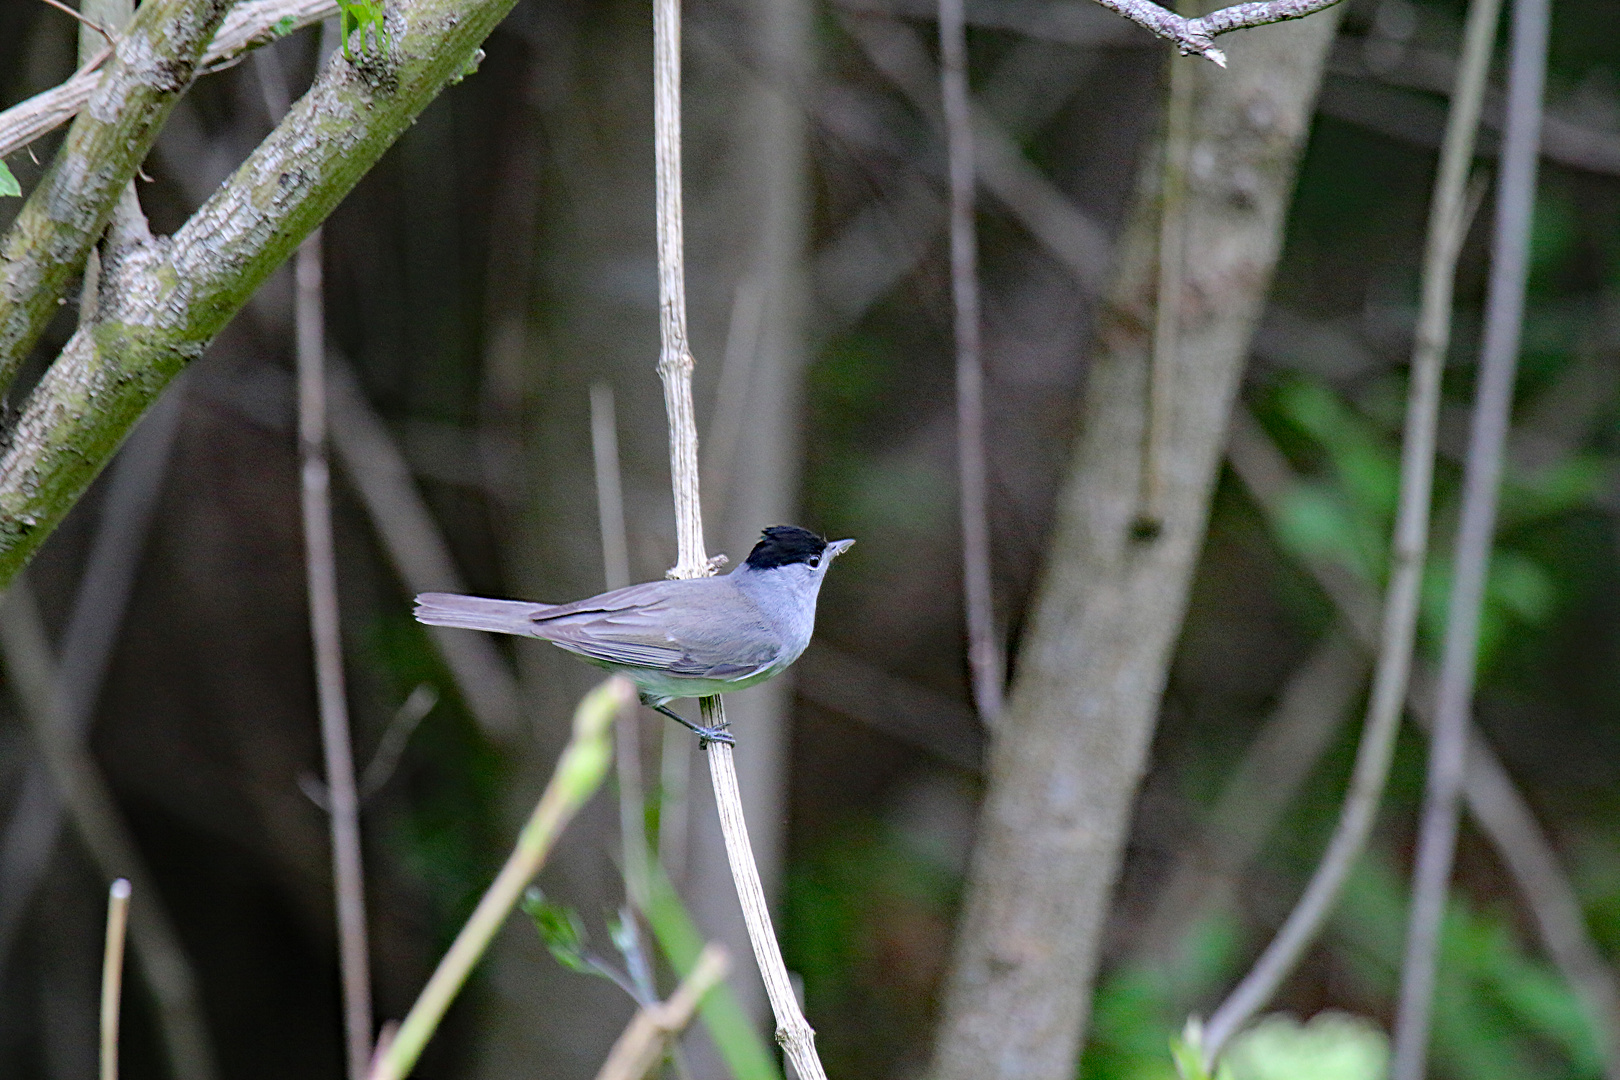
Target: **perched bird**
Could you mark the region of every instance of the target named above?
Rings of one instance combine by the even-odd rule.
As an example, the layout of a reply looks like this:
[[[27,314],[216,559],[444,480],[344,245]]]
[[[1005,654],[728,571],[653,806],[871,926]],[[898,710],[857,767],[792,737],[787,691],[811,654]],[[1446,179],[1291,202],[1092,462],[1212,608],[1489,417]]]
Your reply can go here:
[[[415,617],[424,624],[484,630],[545,639],[591,663],[630,678],[638,685],[643,702],[696,732],[705,741],[735,742],[725,730],[694,725],[665,706],[677,698],[710,696],[755,685],[781,672],[801,655],[812,637],[818,593],[830,562],[855,542],[849,539],[832,542],[795,525],[768,527],[745,561],[724,577],[647,582],[561,605],[491,599],[443,593],[417,595]]]

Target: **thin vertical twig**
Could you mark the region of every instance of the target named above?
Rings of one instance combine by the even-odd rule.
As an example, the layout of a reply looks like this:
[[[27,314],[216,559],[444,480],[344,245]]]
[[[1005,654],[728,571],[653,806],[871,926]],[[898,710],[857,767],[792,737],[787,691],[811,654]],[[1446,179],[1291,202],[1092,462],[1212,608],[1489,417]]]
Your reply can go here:
[[[705,550],[699,486],[697,431],[692,392],[693,359],[686,334],[681,182],[680,0],[654,0],[654,99],[658,266],[661,344],[658,366],[670,429],[671,476],[677,531],[677,563],[670,576],[694,579],[714,572]],[[728,858],[748,932],[777,1024],[777,1039],[802,1080],[825,1080],[825,1072],[814,1048],[814,1033],[799,1007],[771,923],[770,914],[747,833],[731,745],[711,741],[705,745]],[[704,723],[719,728],[727,723],[719,696],[700,700]]]
[[[590,388],[591,427],[593,455],[606,589],[620,589],[630,584],[630,575],[614,396],[611,386],[599,382]],[[648,855],[646,837],[644,788],[641,773],[641,746],[638,720],[628,719],[615,727],[617,777],[620,815],[622,870],[629,899],[634,910],[644,910],[647,903],[646,871]]]
[[[1139,501],[1133,534],[1143,541],[1156,539],[1163,529],[1165,476],[1173,430],[1174,368],[1179,359],[1185,271],[1185,249],[1187,174],[1192,143],[1197,74],[1190,59],[1168,54],[1169,92],[1166,107],[1160,209],[1155,320],[1149,363],[1147,423],[1144,432]]]
[[[1200,1050],[1207,1068],[1211,1067],[1223,1046],[1266,1005],[1319,932],[1371,830],[1387,776],[1410,676],[1419,597],[1428,544],[1441,371],[1449,342],[1456,264],[1468,227],[1468,180],[1501,0],[1471,0],[1431,205],[1422,279],[1422,299],[1411,367],[1401,465],[1401,482],[1372,689],[1350,784],[1333,836],[1306,889],[1275,938],[1233,992],[1216,1009],[1202,1033]]]
[[[119,1044],[120,1014],[126,935],[131,888],[130,881],[119,877],[110,885],[103,962],[100,1007],[100,1080],[117,1080],[119,1068]]]
[[[1529,268],[1530,233],[1535,201],[1550,11],[1548,0],[1516,0],[1513,9],[1504,146],[1497,190],[1491,267],[1477,389],[1465,470],[1461,520],[1456,541],[1446,631],[1417,854],[1391,1065],[1391,1080],[1423,1080],[1440,931],[1454,854],[1476,669],[1479,624],[1495,528],[1499,489],[1513,396]]]
[[[973,123],[968,88],[964,0],[939,0],[940,81],[950,190],[950,247],[956,364],[957,454],[968,652],[974,699],[981,722],[992,726],[1002,710],[1004,660],[995,627],[991,565],[982,350],[982,325],[976,228]]]
[[[343,666],[330,500],[330,470],[327,457],[325,348],[321,231],[315,230],[299,249],[295,263],[297,360],[302,503],[310,619],[327,790],[349,1080],[362,1080],[372,1056],[372,1017],[359,812]]]

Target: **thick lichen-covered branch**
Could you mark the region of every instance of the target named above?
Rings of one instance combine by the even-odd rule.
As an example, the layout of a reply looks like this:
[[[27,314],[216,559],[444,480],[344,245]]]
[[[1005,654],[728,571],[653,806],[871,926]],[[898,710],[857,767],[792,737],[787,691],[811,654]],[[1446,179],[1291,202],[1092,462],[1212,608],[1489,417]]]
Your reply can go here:
[[[228,0],[153,0],[141,6],[53,162],[0,243],[0,391],[8,385],[74,279],[156,137],[172,105],[191,80],[198,61],[228,8]]]
[[[24,404],[0,459],[0,588],[4,587],[93,479],[136,420],[175,374],[198,355],[261,283],[352,188],[430,101],[471,66],[481,43],[515,0],[422,0],[389,13],[387,43],[346,59],[339,50],[311,89],[235,173],[170,240],[154,240],[121,253],[104,267],[99,321],[78,331]]]

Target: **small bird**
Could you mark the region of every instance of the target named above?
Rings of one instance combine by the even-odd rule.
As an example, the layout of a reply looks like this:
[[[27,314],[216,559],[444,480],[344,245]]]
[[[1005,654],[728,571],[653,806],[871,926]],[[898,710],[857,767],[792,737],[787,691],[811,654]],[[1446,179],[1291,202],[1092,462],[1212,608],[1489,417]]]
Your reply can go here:
[[[703,741],[735,742],[722,728],[694,725],[665,706],[673,699],[714,695],[755,685],[780,673],[802,655],[813,633],[817,597],[830,562],[854,543],[852,539],[830,542],[796,525],[767,527],[746,560],[726,576],[647,582],[561,605],[491,599],[444,593],[426,593],[416,596],[415,618],[423,624],[476,629],[545,639],[593,664],[630,678],[638,685],[642,702],[696,732]]]

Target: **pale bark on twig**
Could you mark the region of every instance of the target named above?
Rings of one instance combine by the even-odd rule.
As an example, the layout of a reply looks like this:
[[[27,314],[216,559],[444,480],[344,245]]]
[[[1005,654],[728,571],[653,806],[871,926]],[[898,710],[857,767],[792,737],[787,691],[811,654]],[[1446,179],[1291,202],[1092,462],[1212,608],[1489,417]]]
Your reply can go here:
[[[372,1025],[368,940],[357,791],[343,661],[330,496],[330,470],[327,453],[325,346],[321,229],[308,236],[296,258],[295,306],[301,498],[309,614],[330,833],[335,913],[337,923],[348,1080],[362,1080],[372,1055]]]
[[[1229,410],[1281,239],[1294,170],[1307,130],[1323,61],[1338,21],[1331,15],[1244,39],[1231,73],[1204,80],[1195,116],[1193,158],[1208,162],[1188,187],[1187,295],[1200,303],[1183,314],[1180,354],[1171,367],[1176,407],[1166,462],[1163,529],[1152,542],[1133,540],[1147,397],[1147,356],[1152,317],[1156,163],[1144,172],[1144,189],[1121,250],[1087,384],[1082,433],[1058,506],[1051,544],[1006,710],[990,749],[989,778],[932,1073],[939,1080],[1071,1080],[1096,970],[1098,936],[1124,845],[1129,810],[1145,763],[1159,697],[1203,536]]]
[[[1495,530],[1500,482],[1510,422],[1529,271],[1530,233],[1535,204],[1550,14],[1548,0],[1516,0],[1513,6],[1506,131],[1497,191],[1485,325],[1464,477],[1461,516],[1453,558],[1445,638],[1419,837],[1391,1062],[1391,1080],[1423,1080],[1440,936],[1454,855],[1476,670],[1480,620]]]
[[[236,63],[247,52],[273,42],[280,34],[307,27],[337,12],[336,0],[245,0],[231,8],[203,52],[193,74],[200,75],[222,70]],[[0,157],[6,157],[74,118],[90,98],[100,79],[100,66],[112,51],[101,47],[87,59],[81,57],[81,67],[69,80],[0,112]]]
[[[119,1036],[125,944],[131,888],[128,879],[118,878],[110,885],[102,971],[100,1010],[100,1080],[117,1080],[119,1069]]]
[[[669,425],[672,492],[675,506],[678,559],[671,577],[692,578],[712,574],[714,567],[706,555],[699,487],[697,431],[692,395],[693,358],[687,341],[681,189],[680,0],[654,0],[654,101],[658,267],[661,347],[658,366]],[[754,951],[777,1024],[777,1039],[802,1080],[826,1080],[814,1046],[814,1032],[802,1014],[786,971],[749,841],[731,745],[711,741],[705,745],[728,858]],[[723,728],[727,722],[719,697],[701,699],[704,724]]]
[[[103,268],[102,305],[96,325],[76,333],[30,394],[0,456],[0,586],[9,580],[65,514],[159,390],[205,348],[210,339],[448,82],[462,74],[476,49],[514,0],[420,0],[389,11],[389,48],[348,59],[336,52],[313,86],[239,169],[170,239],[143,244]],[[110,171],[130,148],[70,138],[61,153],[66,172]],[[156,13],[164,4],[141,8]]]
[[[1374,682],[1349,790],[1329,847],[1288,920],[1248,974],[1214,1012],[1203,1034],[1201,1050],[1207,1065],[1215,1060],[1223,1046],[1267,1003],[1319,931],[1371,829],[1387,775],[1402,707],[1407,695],[1421,583],[1427,550],[1441,374],[1448,345],[1456,262],[1468,225],[1467,182],[1500,0],[1475,0],[1470,9],[1467,33],[1431,207],[1423,273],[1423,295],[1412,361],[1402,453],[1400,497],[1391,548],[1389,580],[1385,592]]]
[[[596,1080],[642,1080],[662,1058],[669,1042],[689,1024],[705,994],[723,978],[729,966],[728,955],[722,946],[711,943],[701,953],[694,967],[667,1001],[641,1007],[613,1047],[598,1073]]]
[[[1234,5],[1197,18],[1185,18],[1148,0],[1096,0],[1100,4],[1177,45],[1183,55],[1199,55],[1225,68],[1227,61],[1224,52],[1213,45],[1213,38],[1224,33],[1306,17],[1335,5],[1340,0],[1265,0]]]
[[[950,259],[954,318],[958,488],[962,543],[964,609],[973,697],[982,723],[993,725],[1002,708],[1004,660],[994,618],[985,437],[984,379],[976,223],[974,139],[968,87],[963,0],[939,0],[940,84],[948,167]]]

